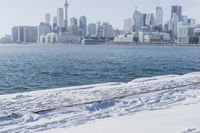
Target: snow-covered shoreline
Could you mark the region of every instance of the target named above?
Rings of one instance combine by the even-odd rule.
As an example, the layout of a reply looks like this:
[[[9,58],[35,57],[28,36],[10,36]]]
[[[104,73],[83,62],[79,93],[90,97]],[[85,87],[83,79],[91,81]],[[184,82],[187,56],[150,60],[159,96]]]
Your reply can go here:
[[[25,93],[6,95],[0,95],[0,132],[38,132],[42,131],[45,132],[57,128],[63,128],[67,131],[71,127],[81,125],[98,119],[102,119],[112,117],[124,116],[138,114],[145,111],[152,110],[161,110],[172,109],[181,106],[192,106],[193,104],[198,105],[200,104],[200,72],[183,75],[171,75],[137,79],[126,83],[111,83],[73,87],[31,92]],[[200,122],[198,127],[192,127],[200,130]],[[187,129],[192,128],[190,127],[184,127]]]

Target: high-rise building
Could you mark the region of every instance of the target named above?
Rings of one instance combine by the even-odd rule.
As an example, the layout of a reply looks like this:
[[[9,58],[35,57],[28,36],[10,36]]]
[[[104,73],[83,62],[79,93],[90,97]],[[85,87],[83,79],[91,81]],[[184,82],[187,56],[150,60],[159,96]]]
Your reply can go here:
[[[16,43],[18,40],[18,27],[13,27],[12,30],[12,37],[11,38],[13,39],[11,39],[13,43]]]
[[[147,15],[148,14],[144,13],[142,15],[143,26],[147,26],[146,23],[146,19]]]
[[[133,16],[133,30],[134,32],[138,32],[141,31],[142,25],[143,27],[143,21],[142,14],[137,10],[135,10]]]
[[[40,25],[38,27],[38,42],[42,42],[40,40],[40,38],[42,35],[45,36],[49,33],[51,32],[51,26],[47,23],[40,23]]]
[[[155,12],[155,21],[157,26],[163,26],[163,12],[162,7],[158,6],[157,5]]]
[[[94,23],[90,23],[92,24],[88,24],[88,33],[87,33],[89,37],[95,37],[96,35],[96,24]]]
[[[180,6],[174,5],[176,6],[172,6],[171,9],[171,17],[172,19],[175,13],[178,17],[178,21],[181,21],[182,19],[182,6]]]
[[[174,13],[172,17],[169,22],[169,29],[171,33],[170,34],[172,39],[175,40],[177,37],[178,28],[179,18],[177,15],[177,14]]]
[[[65,28],[64,23],[64,12],[63,8],[58,8],[57,11],[57,25],[59,29],[59,33],[62,33],[63,31],[64,26]]]
[[[113,37],[113,26],[106,22],[104,22],[103,25],[103,37],[108,38],[109,38]]]
[[[68,9],[69,5],[67,0],[66,1],[64,5],[65,9],[65,30],[68,31],[68,26],[69,28],[68,23]]]
[[[146,25],[149,26],[155,26],[156,22],[155,23],[155,18],[153,13],[149,13],[148,15],[147,13],[146,21]]]
[[[132,33],[133,29],[133,19],[129,18],[127,19],[125,19],[124,22],[124,32],[125,34]]]
[[[79,35],[78,30],[78,22],[77,18],[74,17],[70,19],[70,26],[69,30],[71,34],[75,35]]]
[[[148,15],[147,13],[146,22],[147,27],[148,25],[149,31],[154,32],[155,31],[154,27],[155,29],[155,24],[156,24],[155,20],[154,13],[149,13]]]
[[[54,15],[53,20],[52,30],[54,33],[58,33],[57,21],[57,17],[55,16]]]
[[[84,16],[83,16],[79,18],[79,27],[81,32],[81,36],[86,36],[87,32],[87,18]]]
[[[12,34],[13,42],[22,43],[32,43],[37,42],[38,35],[37,28],[36,26],[15,26],[17,27],[13,27],[12,30]]]
[[[99,37],[103,37],[103,27],[100,21],[98,21],[97,24],[96,36]]]
[[[51,22],[51,17],[49,13],[48,12],[45,16],[45,23],[50,24]]]

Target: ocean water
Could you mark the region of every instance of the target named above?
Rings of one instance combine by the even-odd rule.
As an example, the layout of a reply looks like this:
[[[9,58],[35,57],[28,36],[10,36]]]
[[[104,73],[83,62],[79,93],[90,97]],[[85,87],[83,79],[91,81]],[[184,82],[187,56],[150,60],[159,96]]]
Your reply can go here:
[[[24,92],[38,90],[56,88],[90,84],[112,82],[127,82],[134,79],[142,77],[147,77],[171,74],[184,74],[196,71],[200,71],[200,47],[190,47],[182,46],[184,47],[172,46],[138,46],[108,45],[64,45],[60,44],[48,45],[40,45],[34,44],[28,45],[10,45],[0,45],[0,95],[5,94]]]

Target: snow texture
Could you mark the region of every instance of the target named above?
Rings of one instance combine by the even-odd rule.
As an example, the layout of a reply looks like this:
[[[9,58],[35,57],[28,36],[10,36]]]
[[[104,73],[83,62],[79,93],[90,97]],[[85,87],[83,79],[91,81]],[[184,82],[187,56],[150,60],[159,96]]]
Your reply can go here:
[[[171,75],[137,79],[127,83],[111,83],[91,85],[56,89],[16,94],[4,95],[0,95],[0,132],[21,132],[19,133],[28,132],[43,132],[50,131],[57,128],[63,129],[61,128],[67,129],[71,127],[78,126],[90,122],[107,118],[111,118],[121,116],[133,116],[138,113],[146,111],[155,111],[166,110],[176,108],[179,106],[183,106],[200,105],[200,72],[183,75]],[[200,121],[198,127],[185,127],[181,133],[199,133],[200,125]]]

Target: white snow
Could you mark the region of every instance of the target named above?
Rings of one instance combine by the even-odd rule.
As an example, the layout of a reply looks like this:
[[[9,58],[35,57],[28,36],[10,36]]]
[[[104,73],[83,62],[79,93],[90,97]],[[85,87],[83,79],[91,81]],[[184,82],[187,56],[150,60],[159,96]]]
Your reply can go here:
[[[80,133],[88,132],[87,133],[101,132],[106,133],[117,132],[131,133],[135,132],[140,133],[150,133],[161,132],[171,133],[175,132],[186,133],[200,133],[200,119],[199,115],[200,109],[200,72],[183,75],[171,75],[148,78],[137,79],[127,83],[111,83],[92,85],[56,89],[7,95],[0,95],[0,132],[53,132],[57,131],[61,132]]]
[[[200,126],[200,115],[198,115],[200,111],[200,106],[195,104],[186,106],[184,105],[169,109],[152,111],[143,111],[134,115],[125,116],[121,117],[117,117],[99,120],[82,125],[77,127],[73,127],[66,129],[55,129],[45,132],[48,133],[67,133],[65,132],[72,133],[125,133],[191,133],[195,133],[200,132],[197,128],[199,128]]]

